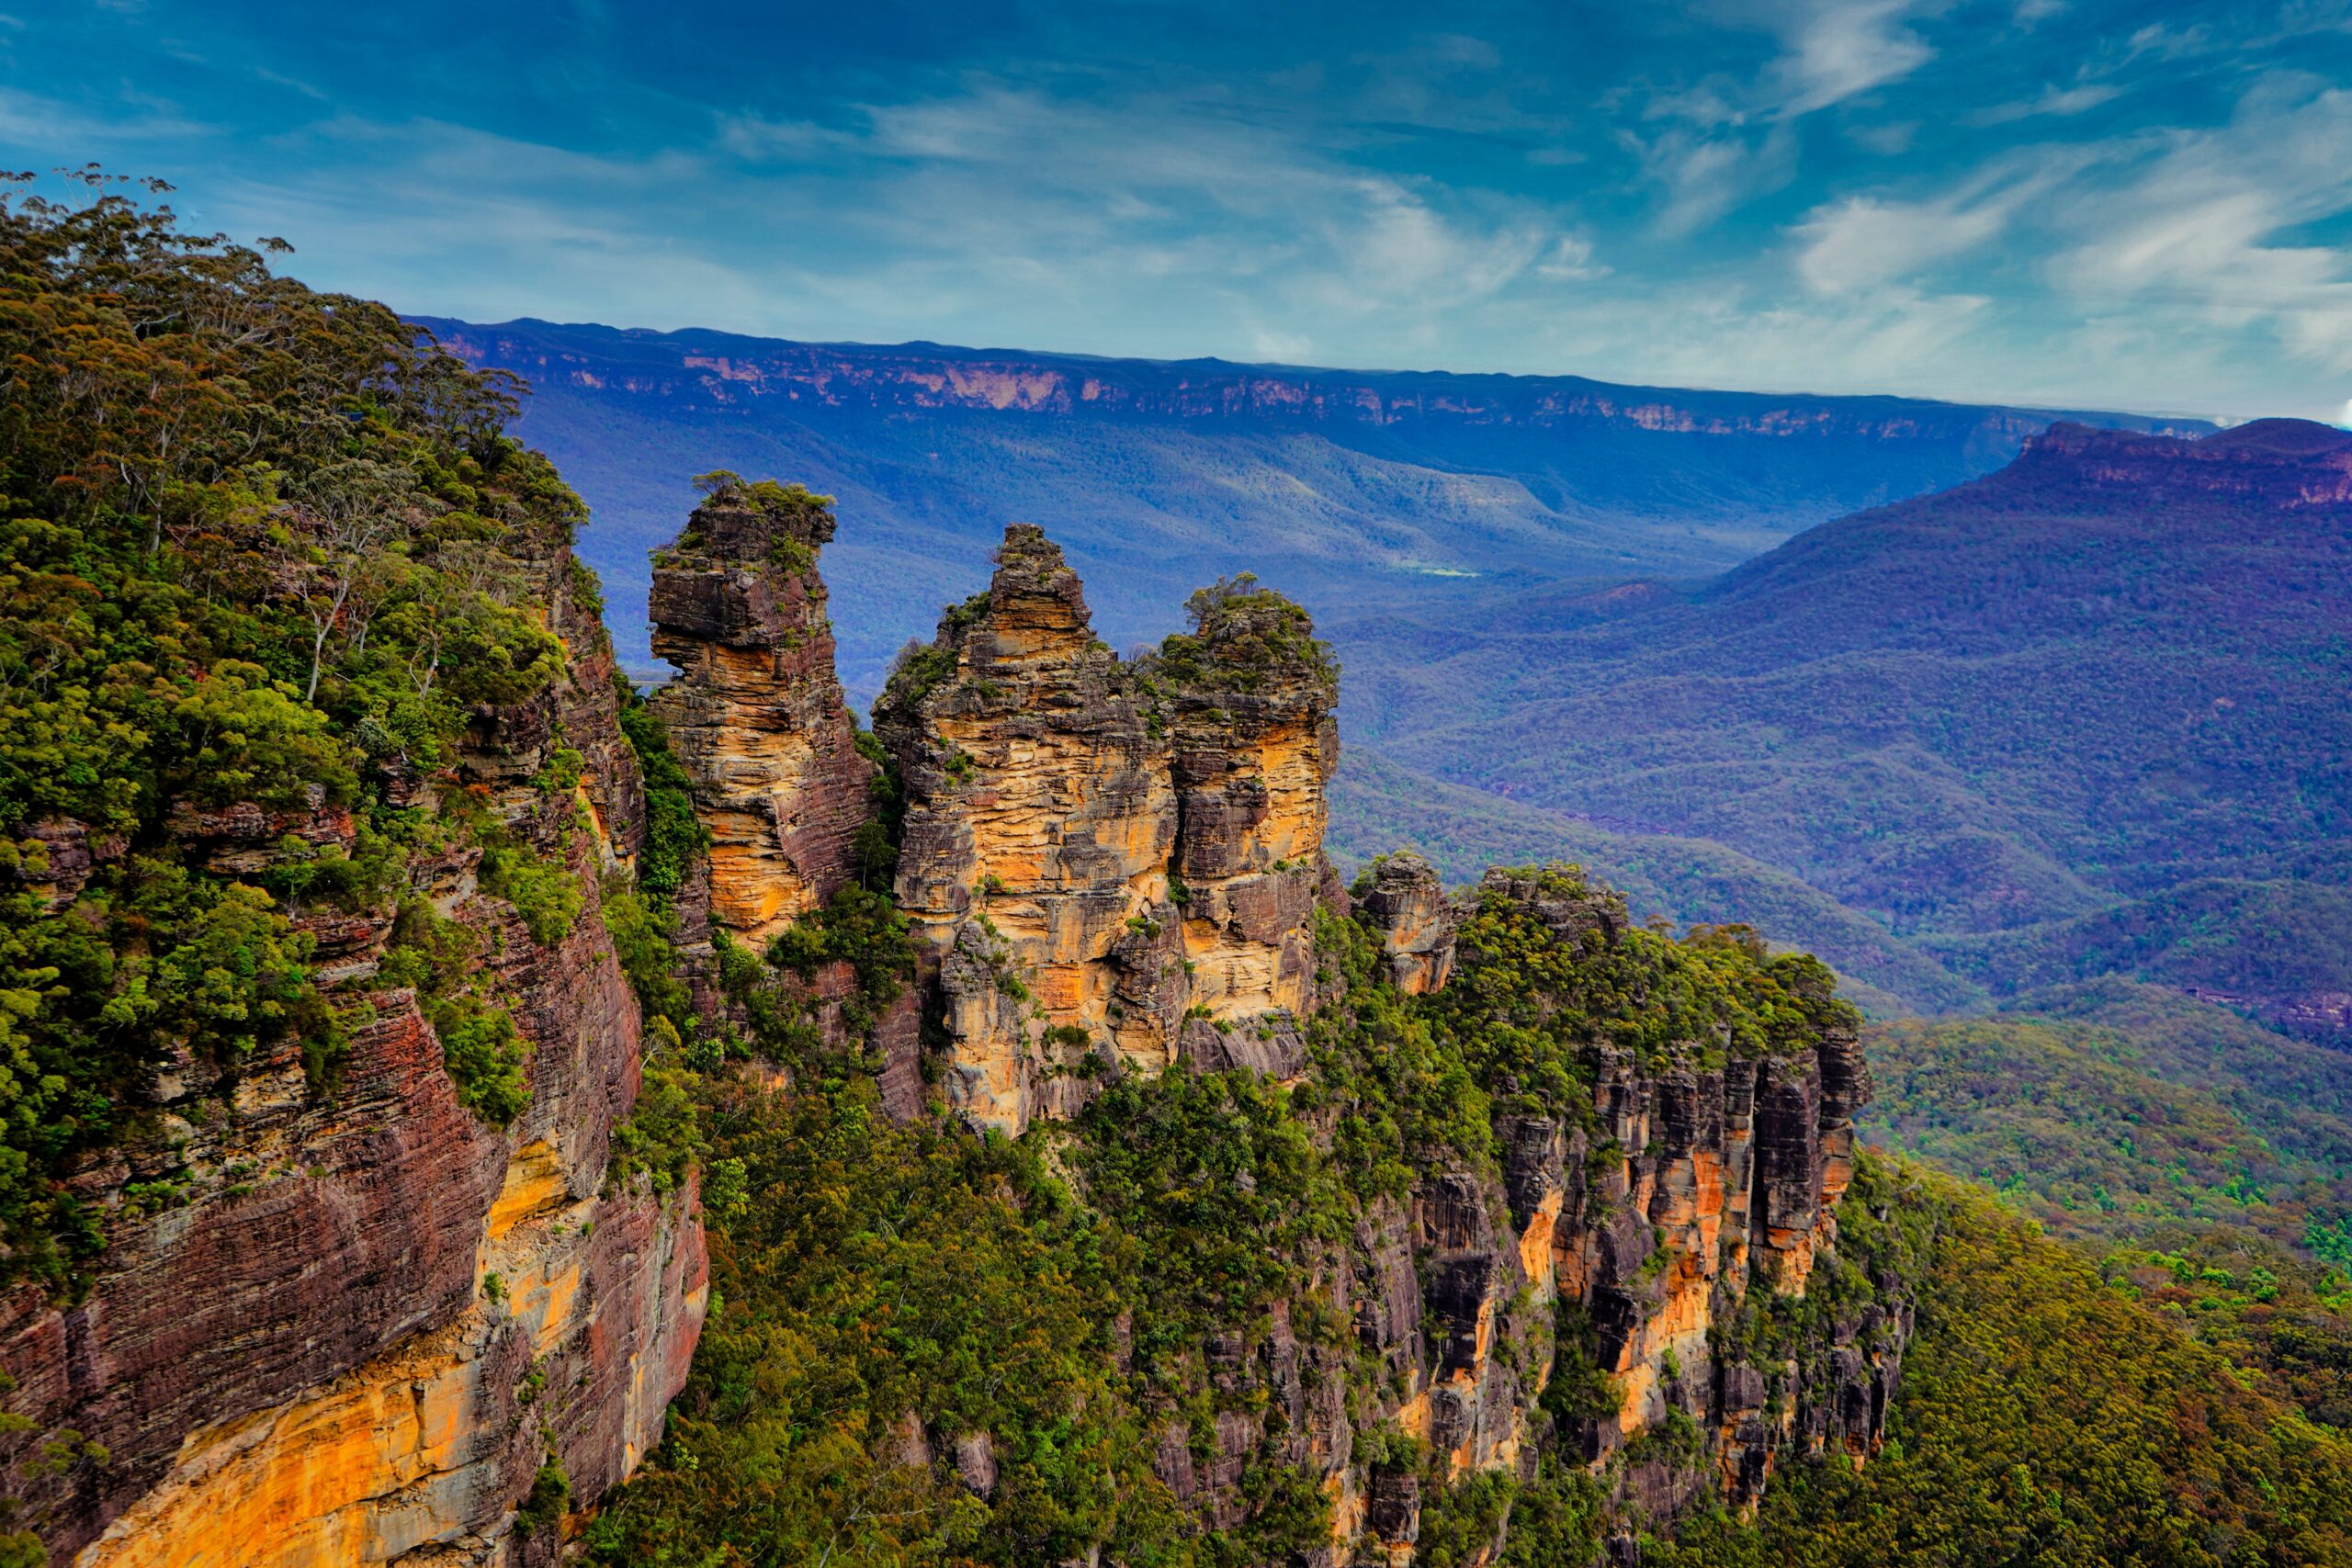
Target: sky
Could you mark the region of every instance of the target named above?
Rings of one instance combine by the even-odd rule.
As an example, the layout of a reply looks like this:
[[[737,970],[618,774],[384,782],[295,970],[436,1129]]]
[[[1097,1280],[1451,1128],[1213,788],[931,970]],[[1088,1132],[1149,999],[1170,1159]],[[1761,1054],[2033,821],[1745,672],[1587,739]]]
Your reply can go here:
[[[2238,6],[2048,0],[1707,0],[1699,4],[1044,4],[830,0],[825,5],[423,0],[348,7],[259,0],[0,0],[0,161],[31,172],[87,162],[173,182],[180,211],[237,238],[286,237],[297,276],[422,314],[713,328],[800,339],[946,343],[1167,358],[1205,355],[1357,367],[1572,374],[1658,385],[1913,395],[2215,416],[2352,417],[2352,0]]]

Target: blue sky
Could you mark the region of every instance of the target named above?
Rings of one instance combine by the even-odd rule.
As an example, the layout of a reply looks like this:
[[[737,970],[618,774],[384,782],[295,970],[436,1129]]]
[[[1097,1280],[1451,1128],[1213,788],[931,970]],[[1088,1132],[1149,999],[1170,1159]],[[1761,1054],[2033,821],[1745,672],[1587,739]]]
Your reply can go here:
[[[30,169],[88,160],[174,181],[182,210],[239,236],[286,235],[299,276],[423,313],[712,327],[803,338],[937,341],[1114,354],[1586,375],[1673,385],[1917,394],[2199,413],[2345,418],[2352,389],[2352,0],[2245,6],[2029,1],[1731,0],[1690,6],[1020,4],[830,0],[825,5],[416,3],[359,7],[232,0],[0,0],[0,158]]]

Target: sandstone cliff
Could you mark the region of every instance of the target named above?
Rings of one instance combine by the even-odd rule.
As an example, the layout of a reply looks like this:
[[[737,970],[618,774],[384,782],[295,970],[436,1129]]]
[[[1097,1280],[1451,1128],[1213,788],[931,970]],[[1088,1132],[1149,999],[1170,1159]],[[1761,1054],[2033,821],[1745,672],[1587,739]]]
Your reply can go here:
[[[395,787],[420,818],[472,826],[420,839],[399,880],[356,911],[325,897],[290,902],[297,928],[313,935],[332,997],[358,1025],[323,1086],[305,1068],[303,1039],[232,1066],[183,1055],[154,1074],[141,1131],[89,1165],[74,1185],[101,1215],[107,1243],[84,1294],[61,1303],[28,1283],[0,1303],[0,1358],[17,1382],[7,1403],[31,1427],[0,1440],[26,1483],[18,1500],[59,1562],[97,1568],[552,1562],[563,1512],[619,1483],[656,1441],[695,1343],[707,1286],[693,1183],[671,1191],[616,1163],[615,1136],[639,1092],[639,1014],[599,914],[599,883],[632,861],[644,816],[638,773],[617,727],[610,648],[565,549],[526,564],[529,592],[569,655],[555,680],[521,703],[477,707],[455,767]],[[181,810],[169,824],[180,853],[215,872],[260,878],[289,858],[361,847],[351,814],[316,802],[309,813]],[[464,1103],[433,1018],[457,1028],[510,1020],[526,1099],[503,1126]],[[569,885],[576,903],[541,908],[534,893]]]
[[[1544,1454],[1589,1468],[1618,1530],[1660,1528],[1709,1499],[1750,1506],[1786,1455],[1826,1456],[1859,1464],[1877,1447],[1910,1324],[1909,1288],[1897,1278],[1833,1283],[1826,1304],[1807,1313],[1852,1168],[1853,1114],[1869,1089],[1850,1018],[1822,992],[1790,992],[1823,1025],[1771,1043],[1713,1031],[1657,1049],[1593,1043],[1565,1100],[1539,1110],[1534,1095],[1496,1100],[1493,1167],[1471,1158],[1425,1165],[1400,1200],[1370,1204],[1344,1246],[1302,1259],[1289,1308],[1207,1348],[1215,1384],[1279,1415],[1216,1422],[1220,1461],[1204,1467],[1172,1440],[1157,1465],[1163,1483],[1210,1520],[1242,1517],[1241,1476],[1266,1451],[1320,1477],[1334,1509],[1329,1562],[1410,1562],[1424,1506],[1465,1474],[1497,1469],[1531,1481]],[[1617,897],[1566,870],[1492,873],[1464,904],[1450,904],[1424,862],[1400,854],[1366,872],[1350,936],[1323,953],[1335,986],[1314,1032],[1343,1062],[1351,1037],[1374,1053],[1395,1026],[1387,990],[1430,998],[1438,1028],[1481,1029],[1507,1017],[1520,1028],[1590,1004],[1576,988],[1529,987],[1527,974],[1604,975],[1644,942]],[[1302,1347],[1290,1320],[1318,1297],[1345,1316],[1351,1345]],[[1321,1114],[1336,1122],[1350,1100],[1336,1085]],[[1786,977],[1802,990],[1817,976],[1792,968]]]
[[[874,769],[856,751],[854,729],[834,671],[834,646],[816,552],[833,536],[834,520],[824,501],[801,490],[720,481],[673,546],[658,554],[650,606],[656,652],[680,670],[657,704],[674,749],[695,785],[695,814],[710,836],[706,866],[708,918],[747,940],[762,942],[826,901],[852,878],[853,837],[866,815],[866,785]]]
[[[1368,1088],[1417,1030],[1472,1055],[1542,1049],[1519,1067],[1490,1061],[1487,1124],[1426,1144],[1400,1185],[1367,1190],[1347,1234],[1280,1258],[1283,1281],[1263,1308],[1156,1363],[1155,1386],[1193,1387],[1216,1414],[1161,1417],[1152,1471],[1204,1529],[1243,1528],[1269,1463],[1314,1478],[1331,1506],[1325,1561],[1409,1562],[1423,1505],[1479,1471],[1532,1477],[1544,1456],[1589,1474],[1623,1527],[1665,1523],[1708,1497],[1747,1506],[1787,1453],[1866,1457],[1877,1443],[1908,1325],[1907,1289],[1894,1276],[1805,1312],[1852,1168],[1853,1113],[1869,1090],[1849,1013],[1810,960],[1767,960],[1732,937],[1691,949],[1633,927],[1620,900],[1566,870],[1497,873],[1461,903],[1409,852],[1372,866],[1350,899],[1324,859],[1325,787],[1337,759],[1336,675],[1303,610],[1240,578],[1194,595],[1192,630],[1126,660],[1095,637],[1080,581],[1041,530],[1009,528],[988,591],[947,610],[933,644],[906,652],[875,714],[888,770],[876,787],[831,672],[814,554],[833,525],[815,502],[764,513],[740,488],[718,492],[661,565],[654,597],[661,646],[683,672],[663,700],[706,821],[737,870],[709,884],[708,928],[783,971],[824,945],[825,901],[874,867],[845,848],[895,829],[894,902],[912,938],[918,985],[886,1015],[842,1021],[849,986],[811,958],[798,980],[769,978],[834,1049],[873,1048],[899,1116],[921,1111],[911,1012],[922,1010],[945,1110],[968,1125],[1037,1134],[1087,1170],[1090,1141],[1122,1136],[1088,1108],[1122,1077],[1230,1071],[1295,1085],[1315,1140],[1336,1150],[1349,1118],[1397,1113]],[[904,1461],[987,1499],[997,1472],[986,1433],[925,1426],[918,1410],[902,1421]]]
[[[1334,680],[1304,612],[1277,595],[1230,583],[1195,596],[1196,629],[1140,661],[1123,661],[1093,635],[1079,580],[1038,528],[1009,528],[989,592],[948,611],[933,645],[910,653],[876,706],[876,729],[897,766],[906,802],[896,893],[917,934],[946,1038],[948,1100],[971,1121],[1018,1132],[1036,1115],[1069,1115],[1105,1073],[1160,1070],[1182,1056],[1204,1067],[1246,1065],[1290,1077],[1302,1066],[1291,1021],[1307,1004],[1312,964],[1306,924],[1317,889],[1330,874],[1323,854],[1324,790],[1337,760]]]
[[[750,1004],[740,982],[730,996],[713,937],[756,957],[797,922],[823,917],[843,893],[872,882],[878,896],[888,881],[887,834],[876,812],[876,766],[865,755],[835,672],[833,635],[817,558],[836,529],[830,501],[797,488],[713,475],[708,496],[674,544],[657,553],[650,607],[656,650],[679,671],[654,703],[694,792],[694,812],[709,839],[679,897],[679,947],[703,1017],[743,1027]],[[801,974],[779,968],[763,982],[827,1051],[873,1049],[877,1055],[886,1105],[902,1119],[922,1108],[919,1004],[911,990],[867,1007],[856,963],[838,953],[812,960]]]

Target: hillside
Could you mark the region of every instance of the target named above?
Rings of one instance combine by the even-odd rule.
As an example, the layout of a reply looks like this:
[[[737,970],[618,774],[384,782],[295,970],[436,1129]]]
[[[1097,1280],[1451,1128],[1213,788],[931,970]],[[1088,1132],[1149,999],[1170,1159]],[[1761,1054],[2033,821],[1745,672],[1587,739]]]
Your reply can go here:
[[[1097,616],[1114,647],[1156,639],[1172,626],[1167,608],[1200,583],[1246,568],[1347,627],[1334,640],[1349,668],[1375,663],[1385,645],[1363,615],[1372,605],[1475,619],[1494,595],[1566,581],[1718,572],[1810,525],[1856,509],[1952,485],[1997,467],[2056,417],[2150,429],[2149,420],[1875,398],[1770,396],[1615,386],[1577,378],[1335,371],[1213,361],[1156,362],[932,345],[810,344],[695,330],[668,333],[523,321],[492,326],[425,319],[451,350],[475,365],[519,372],[535,389],[517,431],[554,457],[599,518],[586,548],[609,586],[623,659],[643,660],[647,552],[665,539],[688,493],[679,477],[716,468],[788,475],[838,499],[852,525],[829,556],[829,582],[842,615],[842,677],[855,699],[870,699],[900,643],[927,633],[931,611],[978,586],[970,565],[1012,521],[1047,526],[1093,587]]]
[[[2194,985],[2324,1030],[2338,1028],[2347,977],[2337,933],[2352,828],[2352,783],[2338,733],[2349,663],[2340,609],[2352,577],[2352,437],[2314,425],[2268,421],[2197,441],[2059,427],[1997,475],[1826,525],[1705,583],[1537,593],[1498,604],[1474,627],[1449,616],[1380,617],[1395,662],[1351,672],[1375,688],[1355,733],[1408,768],[1624,830],[1709,840],[1783,872],[1894,933],[1963,983],[2001,989],[2119,969]],[[1813,926],[1775,929],[1810,942]]]

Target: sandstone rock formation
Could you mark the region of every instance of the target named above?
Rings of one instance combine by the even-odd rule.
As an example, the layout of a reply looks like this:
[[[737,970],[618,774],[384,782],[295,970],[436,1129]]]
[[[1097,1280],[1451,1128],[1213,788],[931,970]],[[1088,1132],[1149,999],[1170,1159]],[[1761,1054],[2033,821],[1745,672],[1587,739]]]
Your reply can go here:
[[[921,941],[948,1041],[950,1103],[973,1122],[1019,1131],[1035,1116],[1069,1114],[1108,1071],[1159,1071],[1186,1054],[1224,1066],[1227,1037],[1242,1030],[1241,1053],[1279,1070],[1292,1052],[1259,1052],[1307,1004],[1313,967],[1307,929],[1316,891],[1329,876],[1322,848],[1325,787],[1338,759],[1332,676],[1302,610],[1275,595],[1229,584],[1195,598],[1196,631],[1142,661],[1124,661],[1093,636],[1079,580],[1040,529],[1009,528],[989,592],[947,611],[933,646],[910,653],[876,706],[876,730],[897,764],[907,800],[896,892]]]
[[[1793,1355],[1761,1366],[1717,1346],[1763,1281],[1781,1298],[1803,1297],[1837,1231],[1836,1210],[1852,1173],[1853,1115],[1869,1093],[1856,1035],[1835,1021],[1793,1053],[1735,1051],[1714,1066],[1704,1050],[1662,1070],[1617,1047],[1595,1045],[1589,1115],[1499,1114],[1500,1181],[1464,1168],[1424,1176],[1404,1206],[1374,1211],[1343,1254],[1317,1264],[1317,1283],[1352,1320],[1361,1350],[1383,1369],[1376,1395],[1352,1415],[1306,1400],[1290,1445],[1300,1461],[1317,1454],[1335,1506],[1334,1562],[1368,1549],[1388,1562],[1409,1562],[1420,1501],[1413,1474],[1351,1461],[1351,1430],[1390,1425],[1442,1455],[1441,1474],[1530,1466],[1542,1441],[1597,1466],[1639,1434],[1683,1422],[1701,1445],[1696,1463],[1676,1461],[1669,1444],[1619,1470],[1617,1505],[1627,1517],[1662,1523],[1711,1495],[1739,1507],[1755,1501],[1780,1455],[1874,1452],[1911,1324],[1906,1286],[1885,1280],[1886,1303],[1837,1315]],[[1455,962],[1451,932],[1464,911],[1447,907],[1414,857],[1396,856],[1366,874],[1358,908],[1399,988],[1413,992]],[[1555,874],[1492,873],[1472,897],[1529,913],[1555,942],[1594,954],[1629,940],[1626,912],[1617,897]],[[1276,1403],[1305,1397],[1274,1335],[1260,1347],[1258,1377]],[[1561,1366],[1589,1391],[1549,1422],[1535,1413],[1534,1399]],[[1589,1325],[1580,1338],[1557,1333],[1567,1321]]]
[[[720,991],[710,942],[715,930],[754,952],[858,881],[860,830],[878,831],[870,791],[877,770],[858,750],[856,727],[839,683],[818,553],[836,530],[829,501],[799,488],[721,478],[676,542],[658,553],[649,609],[655,625],[654,649],[680,671],[654,702],[694,792],[695,815],[711,840],[679,897],[680,945],[702,1014],[715,1019],[735,1011]],[[775,977],[831,1050],[871,1043],[882,1059],[884,1104],[903,1120],[922,1105],[919,1005],[908,993],[869,1025],[853,1023],[844,1007],[858,987],[851,964],[833,960],[804,976]]]
[[[836,526],[825,501],[799,490],[720,482],[673,547],[658,554],[650,604],[655,651],[681,671],[657,701],[674,750],[695,783],[696,814],[710,836],[707,862],[709,919],[749,940],[763,942],[851,880],[853,837],[867,815],[866,786],[874,769],[855,750],[854,727],[835,674],[833,638],[816,555]]]
[[[554,685],[524,704],[477,711],[456,777],[409,783],[403,799],[424,806],[463,789],[508,840],[569,870],[585,903],[560,938],[543,945],[513,905],[482,886],[478,846],[413,857],[401,895],[426,902],[474,935],[486,982],[529,1045],[527,1108],[503,1129],[464,1109],[415,990],[372,987],[393,929],[394,897],[354,914],[325,904],[294,909],[343,1005],[369,1004],[328,1095],[307,1077],[299,1040],[232,1069],[181,1058],[154,1076],[152,1131],[122,1142],[77,1183],[105,1218],[109,1242],[85,1298],[61,1303],[23,1284],[0,1302],[0,1359],[17,1382],[8,1403],[34,1429],[0,1439],[4,1461],[51,1443],[84,1458],[34,1473],[22,1500],[58,1561],[96,1568],[270,1568],[282,1564],[551,1561],[555,1540],[518,1540],[512,1526],[545,1465],[560,1466],[579,1503],[621,1481],[656,1441],[697,1338],[707,1282],[695,1194],[614,1178],[611,1139],[639,1089],[639,1013],[596,908],[600,872],[630,861],[643,818],[639,779],[616,725],[608,645],[593,612],[572,600],[569,553],[558,552],[532,571],[570,662]],[[187,853],[227,873],[260,873],[293,841],[355,846],[350,814],[318,807],[296,818],[245,809],[177,814],[169,826]],[[559,747],[579,755],[577,787],[548,787],[546,770]],[[73,875],[76,857],[59,854],[51,874]]]
[[[1453,915],[1433,867],[1417,852],[1406,851],[1382,857],[1372,869],[1370,886],[1357,901],[1382,937],[1390,976],[1398,989],[1408,995],[1424,994],[1442,987],[1450,976],[1453,959]]]

